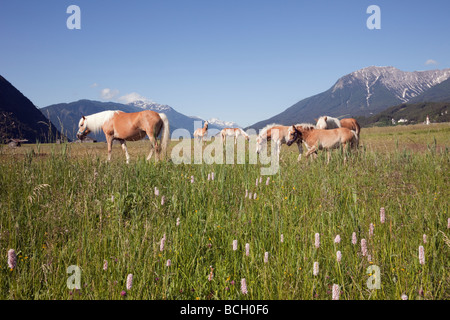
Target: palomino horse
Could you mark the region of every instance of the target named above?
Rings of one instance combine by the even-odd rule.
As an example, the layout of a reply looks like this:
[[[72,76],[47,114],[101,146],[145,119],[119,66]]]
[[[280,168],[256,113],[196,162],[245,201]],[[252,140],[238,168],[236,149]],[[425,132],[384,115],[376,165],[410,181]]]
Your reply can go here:
[[[292,133],[292,126],[284,126],[276,124],[272,124],[263,128],[257,138],[256,143],[256,152],[259,154],[261,151],[263,145],[267,143],[267,141],[271,141],[276,144],[275,153],[279,156],[282,144],[286,144],[289,140]],[[299,153],[298,160],[300,160],[302,155],[303,150],[302,145],[302,140],[296,140],[298,141],[293,141],[287,146],[290,146],[293,142],[297,142]]]
[[[208,121],[206,121],[203,128],[199,128],[194,131],[194,137],[198,139],[199,140],[201,140],[205,141],[206,137],[207,137],[208,125]]]
[[[234,141],[236,145],[237,144],[237,140],[239,136],[244,136],[246,140],[249,140],[249,137],[247,133],[243,130],[239,128],[223,128],[220,133],[222,138],[222,142],[225,142],[225,140],[227,136],[234,137]]]
[[[346,118],[339,120],[336,118],[331,117],[327,116],[321,116],[317,121],[316,128],[319,129],[332,129],[342,127],[351,130],[355,131],[358,141],[357,140],[357,145],[359,145],[359,141],[360,133],[361,128],[356,119],[352,118]]]
[[[82,117],[79,122],[79,129],[77,133],[77,138],[83,140],[89,132],[97,132],[102,129],[106,137],[108,148],[108,162],[111,158],[112,144],[114,140],[118,140],[121,144],[126,156],[126,162],[129,163],[130,157],[127,150],[126,141],[136,141],[148,136],[151,144],[151,148],[147,160],[152,157],[154,150],[156,150],[156,162],[161,154],[165,156],[169,139],[169,122],[165,114],[149,110],[145,110],[140,112],[130,113],[126,113],[118,110],[114,111],[109,110],[87,116]],[[163,129],[160,145],[158,143],[157,138],[161,131]]]
[[[346,128],[339,128],[327,130],[321,129],[316,129],[312,127],[295,126],[291,126],[290,135],[287,143],[289,145],[295,142],[300,143],[303,141],[308,150],[305,157],[309,157],[313,153],[317,153],[317,150],[326,149],[328,154],[327,164],[329,163],[330,157],[330,149],[341,147],[345,148],[348,143],[352,148],[356,147],[357,140],[356,133]],[[344,162],[347,160],[344,157]]]

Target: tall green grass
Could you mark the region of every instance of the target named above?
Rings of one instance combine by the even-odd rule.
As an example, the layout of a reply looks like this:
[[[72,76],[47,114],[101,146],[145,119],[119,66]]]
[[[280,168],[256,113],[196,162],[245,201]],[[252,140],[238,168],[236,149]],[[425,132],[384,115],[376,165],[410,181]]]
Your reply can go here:
[[[80,146],[75,153],[68,144],[47,148],[44,156],[34,148],[22,155],[2,154],[0,165],[0,299],[331,299],[331,285],[338,284],[341,289],[340,299],[399,299],[403,293],[411,299],[450,299],[450,231],[447,227],[449,190],[449,152],[435,148],[419,153],[400,148],[384,153],[364,147],[356,154],[350,154],[345,165],[341,155],[334,151],[330,164],[326,166],[326,155],[322,153],[313,161],[296,162],[296,148],[283,148],[279,174],[260,178],[260,165],[175,165],[170,162],[146,162],[143,154],[133,158],[130,165],[126,165],[122,154],[115,148],[112,162],[106,163],[106,149],[97,154],[90,151],[100,146]],[[67,269],[71,264],[81,268],[81,290],[72,290],[67,288]],[[372,265],[380,267],[381,289],[369,289],[367,268]],[[7,251],[12,248],[18,253],[18,264],[12,271],[7,264]],[[371,261],[361,255],[360,240],[367,239]],[[418,249],[421,244],[425,249],[425,265],[419,264]],[[243,277],[247,280],[248,295],[241,294],[240,282]],[[126,278],[129,273],[134,275],[133,287],[126,291]],[[386,211],[386,222],[381,225],[379,213],[382,206]],[[314,233],[320,233],[320,248],[314,248]],[[314,276],[312,270],[316,260],[320,266],[319,274]],[[359,242],[354,246],[350,240],[354,231]],[[342,261],[338,263],[335,256],[338,250],[342,252]],[[160,252],[160,241],[166,235],[164,250]],[[250,255],[245,255],[245,243],[250,244]],[[368,235],[371,222],[374,226],[374,236]],[[232,250],[233,239],[238,241],[238,250]],[[264,252],[269,252],[268,263],[264,263]],[[81,148],[86,148],[86,155],[78,156]],[[245,198],[246,190],[257,198]],[[341,243],[334,243],[335,236],[340,235]],[[105,259],[108,263],[107,271],[102,269]],[[214,171],[214,181],[206,179]],[[159,197],[154,194],[155,186],[159,189]],[[427,234],[427,243],[423,243],[423,234]],[[212,267],[213,279],[208,280]],[[165,266],[169,258],[172,266]]]

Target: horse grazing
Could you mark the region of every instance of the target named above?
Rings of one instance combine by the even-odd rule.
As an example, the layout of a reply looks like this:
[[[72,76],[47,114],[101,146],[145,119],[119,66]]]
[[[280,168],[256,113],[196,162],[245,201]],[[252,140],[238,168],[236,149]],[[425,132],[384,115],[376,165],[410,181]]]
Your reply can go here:
[[[263,128],[257,138],[256,143],[256,152],[259,154],[263,145],[269,141],[276,144],[275,151],[278,157],[280,152],[282,144],[287,144],[289,146],[296,141],[298,147],[299,153],[298,159],[300,161],[303,150],[301,140],[295,140],[288,144],[292,133],[292,126],[284,126],[276,124],[272,124]]]
[[[359,145],[359,141],[360,133],[361,128],[356,119],[352,118],[346,118],[339,120],[336,118],[331,117],[327,116],[321,116],[317,121],[316,128],[319,129],[332,129],[342,127],[351,130],[355,131],[357,138],[357,146]]]
[[[203,128],[199,128],[194,131],[194,137],[198,139],[198,140],[202,140],[203,138],[203,142],[205,140],[207,136],[208,126],[208,121],[206,121]]]
[[[121,144],[126,156],[126,161],[128,164],[130,158],[125,141],[136,141],[148,136],[151,144],[151,148],[147,159],[149,161],[156,149],[156,162],[161,155],[165,156],[169,139],[169,121],[165,114],[149,110],[131,113],[126,113],[118,110],[116,111],[109,110],[86,116],[82,116],[79,122],[79,129],[77,133],[77,138],[83,140],[88,133],[103,130],[106,137],[108,148],[108,162],[111,158],[112,144],[114,140],[118,140]],[[158,144],[157,137],[163,129],[160,144]]]
[[[346,128],[339,128],[326,130],[322,129],[316,129],[312,127],[295,126],[291,126],[290,135],[288,141],[291,145],[294,141],[298,143],[304,142],[307,149],[306,157],[309,157],[313,153],[317,153],[317,150],[326,149],[328,154],[327,164],[329,163],[330,157],[330,149],[345,147],[349,144],[352,148],[356,147],[357,140],[356,133]],[[344,162],[347,160],[344,157]]]
[[[234,137],[234,141],[236,145],[237,144],[237,140],[239,136],[244,136],[246,140],[249,140],[249,137],[247,133],[243,130],[239,128],[223,128],[220,133],[222,138],[222,142],[225,142],[225,140],[227,136]]]

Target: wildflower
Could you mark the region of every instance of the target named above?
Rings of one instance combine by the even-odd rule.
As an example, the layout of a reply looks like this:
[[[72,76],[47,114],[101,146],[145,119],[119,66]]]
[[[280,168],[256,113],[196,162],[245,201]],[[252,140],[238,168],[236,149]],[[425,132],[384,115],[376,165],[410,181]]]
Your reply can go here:
[[[178,217],[176,221],[176,226],[179,226],[180,224],[180,218]]]
[[[162,196],[161,201],[161,206],[163,206],[165,202],[165,196]]]
[[[171,261],[169,258],[166,263],[166,266],[169,267],[171,266]]]
[[[259,182],[260,184],[262,181],[262,177],[260,175]]]
[[[237,249],[237,240],[233,240],[233,245],[232,243],[233,249],[233,251],[236,251]]]
[[[108,267],[108,263],[107,260],[104,260],[103,270],[105,270],[106,271]]]
[[[369,227],[369,236],[373,236],[374,230],[374,226],[372,222]]]
[[[337,235],[334,240],[334,242],[338,244],[338,242],[339,244],[341,240],[340,235]]]
[[[249,242],[248,244],[247,242],[245,246],[246,256],[249,256],[249,252],[250,248]]]
[[[337,262],[341,262],[341,260],[342,256],[341,251],[337,251],[336,256]]]
[[[242,294],[246,295],[248,293],[247,288],[246,281],[244,277],[242,280],[241,278],[241,290]]]
[[[315,247],[318,248],[320,247],[320,235],[321,234],[317,233],[315,235]]]
[[[427,243],[427,238],[426,234],[423,234],[423,242],[426,243]]]
[[[256,192],[255,194],[254,192],[253,199],[256,200],[257,196]]]
[[[210,181],[210,173],[208,173],[207,180]]]
[[[382,207],[380,209],[380,221],[382,224],[385,223],[385,209],[386,208]]]
[[[235,281],[233,280],[231,280],[230,284],[233,285],[235,284]]]
[[[127,290],[130,290],[132,288],[133,282],[133,276],[132,274],[128,274],[127,279],[126,286]]]
[[[318,262],[314,262],[313,271],[313,275],[316,276],[319,274],[319,264]]]
[[[356,232],[353,232],[352,235],[352,244],[355,245],[356,245],[357,241]]]
[[[450,229],[450,218],[448,218],[448,221],[447,228]]]
[[[17,261],[17,257],[16,253],[14,249],[10,249],[8,252],[8,265],[10,269],[11,270],[12,270],[16,267]]]
[[[268,177],[266,181],[266,186],[268,186],[269,185],[270,177]],[[450,220],[450,219],[449,218],[449,220]]]
[[[268,263],[269,253],[270,252],[265,252],[264,257],[264,263]]]
[[[340,290],[339,285],[335,284],[333,284],[332,291],[332,300],[339,300]]]
[[[126,291],[122,290],[121,293],[122,296],[126,296]]]
[[[191,183],[194,183],[194,176],[191,176]]]
[[[284,241],[284,236],[282,233],[280,237],[280,242],[283,243]]]
[[[211,178],[214,182],[214,175],[215,175],[213,171],[211,174]]]
[[[425,263],[425,259],[424,248],[423,246],[419,246],[419,260],[420,264],[424,265]]]
[[[248,194],[248,189],[246,189],[245,192],[245,198],[247,198]]]
[[[365,256],[367,255],[367,244],[365,239],[362,239],[361,241],[361,245],[362,255]]]
[[[368,262],[372,262],[372,258],[370,254],[367,256]]]
[[[408,300],[408,296],[407,295],[403,293],[401,296],[401,299],[404,300]]]
[[[159,196],[159,190],[156,186],[154,189],[154,192],[155,196]]]
[[[164,250],[165,242],[165,238],[164,236],[161,240],[160,245],[160,251],[162,252]]]

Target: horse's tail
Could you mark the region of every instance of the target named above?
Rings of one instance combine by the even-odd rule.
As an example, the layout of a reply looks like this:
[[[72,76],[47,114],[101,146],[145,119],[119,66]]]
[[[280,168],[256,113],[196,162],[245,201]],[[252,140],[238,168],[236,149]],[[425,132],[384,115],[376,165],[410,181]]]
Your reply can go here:
[[[161,154],[162,158],[165,158],[167,153],[167,148],[170,136],[169,122],[167,116],[163,113],[159,113],[159,115],[161,119],[163,122],[163,132],[161,136]]]

